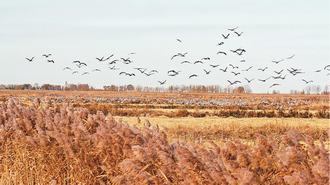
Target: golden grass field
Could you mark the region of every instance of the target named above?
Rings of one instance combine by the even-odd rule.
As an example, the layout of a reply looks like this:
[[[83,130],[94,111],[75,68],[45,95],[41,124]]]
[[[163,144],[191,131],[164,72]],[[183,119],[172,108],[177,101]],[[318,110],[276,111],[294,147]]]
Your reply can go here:
[[[329,97],[322,95],[298,95],[212,94],[141,93],[125,92],[120,94],[112,92],[71,92],[37,91],[0,91],[0,184],[329,184]],[[214,105],[206,106],[167,104],[159,103],[176,96],[176,101],[196,98],[205,100],[214,99],[218,100],[227,99],[234,101],[241,99],[255,101],[243,106],[232,105],[219,107]],[[290,110],[277,110],[272,105],[258,106],[261,101],[270,101],[275,100],[297,100]],[[121,103],[106,100],[114,97],[125,99],[133,97],[136,99]],[[136,103],[137,96],[140,102]]]

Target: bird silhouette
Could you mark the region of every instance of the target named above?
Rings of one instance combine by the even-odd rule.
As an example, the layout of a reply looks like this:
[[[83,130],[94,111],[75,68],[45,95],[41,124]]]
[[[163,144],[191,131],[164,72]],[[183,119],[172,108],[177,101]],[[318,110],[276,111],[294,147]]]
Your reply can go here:
[[[96,69],[92,70],[92,72],[101,72],[101,70],[99,69]]]
[[[274,71],[275,73],[280,74],[283,72],[283,68],[281,71]]]
[[[109,67],[110,70],[119,70],[119,68],[115,68],[115,66]]]
[[[257,79],[260,81],[265,82],[269,79],[270,79],[270,77],[266,79]]]
[[[146,73],[144,72],[148,69],[146,68],[133,68],[136,69],[142,73]]]
[[[32,58],[28,59],[30,58],[25,58],[30,62],[32,62],[34,58],[33,56]]]
[[[239,26],[236,27],[231,29],[227,29],[230,31],[235,31],[238,27]]]
[[[183,42],[179,39],[175,39],[179,42]]]
[[[277,61],[271,61],[276,64],[277,64],[283,61],[284,59]]]
[[[272,88],[272,87],[280,85],[280,84],[275,83],[271,85],[270,88]]]
[[[156,70],[152,70],[148,73],[158,73],[158,71]]]
[[[210,74],[211,70],[207,71],[208,70],[203,69],[204,71],[207,75]]]
[[[111,55],[105,59],[104,60],[104,61],[108,60],[115,55],[113,54]]]
[[[210,57],[204,57],[200,60],[210,60]]]
[[[258,70],[264,71],[269,67],[264,67],[266,68],[259,68]]]
[[[162,81],[157,81],[161,84],[159,85],[164,85],[166,81],[166,80]]]
[[[104,57],[100,58],[95,58],[99,61],[103,61]]]
[[[176,54],[172,56],[171,59],[171,60],[176,57],[178,56],[182,56],[178,54]]]
[[[89,72],[85,72],[81,75],[85,75],[90,73]]]
[[[218,54],[222,54],[227,55],[226,52],[220,51],[216,53]]]
[[[119,75],[125,74],[127,76],[135,76],[135,74],[134,73],[120,72]]]
[[[244,60],[240,60],[240,62],[247,62]]]
[[[198,64],[199,63],[203,64],[203,62],[201,61],[195,61],[194,64]]]
[[[78,71],[74,71],[74,72],[71,73],[73,74],[80,73]]]
[[[251,69],[252,67],[251,65],[250,67],[244,70],[241,71],[247,71]]]
[[[55,61],[53,60],[47,60],[47,62],[51,63],[55,63]]]
[[[238,37],[242,35],[243,33],[244,32],[239,33],[235,31],[234,30],[235,35],[236,33]]]
[[[291,56],[285,59],[292,59],[295,55],[295,54]]]
[[[307,84],[313,82],[312,80],[308,81],[304,79],[301,80],[303,81]]]
[[[236,66],[235,66],[231,64],[228,65],[230,66],[234,69],[237,68],[238,69],[240,67]]]
[[[211,67],[214,68],[218,67],[220,65],[212,65],[210,64]]]
[[[229,32],[226,36],[222,34],[222,35],[224,39],[228,39],[230,34]]]
[[[226,69],[222,69],[220,67],[220,71],[221,70],[224,72],[227,72],[228,67],[224,68]]]
[[[181,64],[187,63],[192,64],[188,61],[185,61],[181,62]]]
[[[73,70],[69,67],[66,67],[62,69],[64,70],[68,69],[69,70]]]
[[[319,70],[314,71],[316,72],[321,72],[320,68]]]
[[[231,84],[229,85],[233,85],[237,83],[241,83],[242,82],[237,80],[233,82],[230,81],[230,80],[226,80]]]
[[[250,80],[246,78],[244,79],[247,80],[248,83],[252,82],[254,79],[254,78]]]
[[[194,74],[193,74],[189,76],[189,79],[193,77],[198,77],[198,75]]]
[[[233,71],[230,72],[232,73],[236,76],[240,74],[239,72],[236,73]]]
[[[225,42],[221,42],[216,45],[218,46],[225,44],[223,43]]]
[[[47,58],[52,55],[50,54],[45,54],[41,55]]]

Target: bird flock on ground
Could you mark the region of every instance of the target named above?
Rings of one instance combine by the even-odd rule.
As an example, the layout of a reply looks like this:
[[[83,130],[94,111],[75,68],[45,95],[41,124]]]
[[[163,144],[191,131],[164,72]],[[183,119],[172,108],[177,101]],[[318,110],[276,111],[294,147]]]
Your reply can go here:
[[[233,79],[226,79],[230,86],[231,85],[255,82],[266,83],[272,78],[274,82],[269,83],[269,88],[281,85],[280,80],[285,80],[288,75],[296,76],[297,75],[301,75],[305,73],[302,69],[291,67],[287,67],[287,63],[282,69],[277,71],[267,67],[257,68],[257,71],[262,72],[267,72],[270,76],[263,79],[257,78],[259,79],[244,77],[244,74],[250,71],[255,66],[251,66],[245,69],[241,69],[242,66],[230,64],[221,68],[220,69],[220,64],[210,64],[211,58],[207,56],[194,60],[183,60],[188,55],[188,51],[183,53],[179,52],[168,58],[172,61],[178,62],[181,65],[199,65],[200,73],[193,73],[186,77],[189,79],[201,77],[204,75],[208,75],[212,72],[230,73],[233,75]],[[134,62],[133,56],[138,53],[132,52],[127,54],[129,56],[115,58],[115,54],[112,54],[106,57],[105,56],[99,57],[95,57],[96,62],[103,62],[107,64],[107,70],[118,71],[119,76],[135,76],[138,74],[136,73],[145,75],[149,77],[159,73],[156,69],[149,70],[145,67],[133,67],[131,68],[137,72],[132,72],[122,71],[118,64],[129,65]],[[227,50],[223,49],[227,42],[230,42],[230,37],[241,37],[244,32],[238,30],[239,26],[227,29],[227,33],[221,34],[222,38],[215,46],[219,48],[216,55],[223,55],[224,57],[230,55],[235,55],[243,57],[239,61],[239,63],[249,63],[244,58],[244,53],[248,51],[244,48],[236,48]],[[70,66],[63,67],[63,70],[67,71],[71,71],[72,75],[87,75],[91,73],[105,71],[98,68],[85,70],[90,66],[85,62],[78,60],[73,60]],[[277,65],[279,66],[287,60],[294,60],[295,54],[278,60],[269,61],[273,65]],[[167,76],[172,77],[180,76],[181,71],[176,69],[171,69],[165,72]],[[323,69],[319,69],[315,70],[315,73],[320,73],[327,70],[327,76],[330,75],[330,65],[326,65]],[[42,57],[44,57],[48,63],[56,64],[52,58],[51,60],[52,54],[43,54]],[[308,84],[314,82],[313,80],[301,78],[302,83]],[[166,84],[167,79],[163,79],[161,80],[157,80],[160,86]],[[29,62],[33,62],[35,56],[30,58],[26,58]],[[179,44],[183,42],[181,39],[175,39]],[[241,77],[240,80],[236,78]]]

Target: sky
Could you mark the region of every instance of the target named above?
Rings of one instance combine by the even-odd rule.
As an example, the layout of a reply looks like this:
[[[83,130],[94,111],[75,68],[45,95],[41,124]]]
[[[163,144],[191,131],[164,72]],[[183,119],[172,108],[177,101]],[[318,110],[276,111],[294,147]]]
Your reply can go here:
[[[51,1],[29,0],[2,1],[0,8],[0,64],[0,84],[49,84],[64,85],[66,81],[70,84],[88,84],[97,88],[109,85],[138,85],[155,87],[160,85],[159,81],[167,80],[163,87],[174,85],[219,85],[226,88],[230,81],[241,81],[233,86],[249,85],[254,93],[263,93],[277,91],[288,93],[292,90],[303,90],[307,84],[302,80],[311,81],[308,85],[319,85],[323,87],[329,84],[330,71],[323,69],[329,62],[329,0],[312,1],[308,0],[274,1],[250,0],[241,1],[235,0],[226,1],[212,0],[201,1],[187,0],[170,1],[166,0],[142,0],[138,1],[128,0],[117,1],[109,0],[64,0]],[[146,73],[155,70],[159,72],[148,76],[133,68],[147,68]],[[274,71],[282,71],[282,77],[287,75],[284,80],[275,79],[270,76],[278,76]],[[247,50],[241,56],[230,51],[239,48]],[[288,70],[292,68],[300,69],[301,74],[292,75]],[[79,67],[72,63],[76,60],[86,63],[86,67]],[[179,75],[173,77],[168,75],[169,70],[180,71]],[[204,64],[180,64],[186,60],[193,63],[200,59]],[[121,58],[129,58],[134,62],[125,65]],[[239,36],[227,29],[238,27],[235,31],[243,34]],[[171,60],[173,55],[188,52],[184,57],[176,57]],[[135,76],[118,75],[120,72],[134,73]],[[109,60],[100,62],[96,58],[106,58],[114,54]],[[115,59],[119,60],[113,65],[107,64]],[[52,55],[47,58],[41,55],[50,53]],[[219,70],[228,67],[227,73]],[[270,78],[265,83],[258,80]],[[226,40],[222,35],[231,34]],[[265,72],[257,69],[267,67]],[[254,80],[249,84],[245,78]],[[223,50],[227,55],[217,53]],[[203,70],[212,71],[207,75]],[[234,69],[229,64],[240,67]],[[72,70],[62,70],[69,66]],[[197,77],[188,78],[195,73]],[[208,56],[210,60],[201,60]],[[119,70],[110,70],[114,66]],[[33,58],[30,63],[26,58]],[[53,59],[55,63],[46,62]],[[214,68],[209,65],[220,65]],[[216,45],[222,41],[224,45]],[[280,85],[269,87],[275,83]],[[73,70],[80,73],[72,74]],[[231,72],[240,73],[236,76]],[[282,61],[276,64],[272,61]],[[90,72],[86,75],[81,75],[85,72]],[[293,55],[293,59],[286,59]],[[98,68],[102,71],[93,71]],[[248,71],[243,71],[251,67]]]

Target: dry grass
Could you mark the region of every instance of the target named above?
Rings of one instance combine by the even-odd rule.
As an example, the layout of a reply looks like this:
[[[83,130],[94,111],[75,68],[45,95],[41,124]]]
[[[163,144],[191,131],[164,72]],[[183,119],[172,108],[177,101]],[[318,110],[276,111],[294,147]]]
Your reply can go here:
[[[193,118],[194,117],[171,118],[163,116],[159,117],[129,117],[115,116],[115,120],[121,120],[130,124],[131,125],[135,124],[141,128],[145,125],[143,120],[149,120],[151,124],[155,126],[166,127],[168,132],[168,140],[171,142],[183,140],[190,144],[197,142],[201,137],[205,140],[211,140],[220,146],[223,140],[239,140],[248,145],[254,144],[255,139],[255,134],[260,134],[274,137],[278,137],[289,130],[296,130],[305,135],[309,135],[315,138],[319,138],[325,135],[325,134],[330,128],[329,119],[321,119],[315,118],[311,119],[297,118],[235,118],[231,117],[227,118],[215,117]],[[141,120],[139,124],[138,118]]]
[[[105,115],[100,111],[95,114],[90,114],[89,110],[82,107],[76,108],[65,103],[61,106],[46,99],[45,103],[33,102],[30,107],[23,104],[13,97],[0,105],[0,184],[152,184],[329,184],[329,151],[325,147],[325,141],[329,142],[329,134],[323,120],[298,121],[292,124],[283,118],[283,127],[280,118],[276,125],[276,119],[265,119],[261,121],[229,118],[227,122],[211,121],[215,118],[206,119],[204,125],[197,121],[192,125],[188,118],[185,123],[181,124],[185,119],[175,122],[168,132],[161,126],[153,123],[154,119],[134,118],[141,128],[118,121],[110,115]],[[176,131],[180,131],[193,138],[190,134],[194,133],[202,138],[189,144],[183,140],[176,142],[170,143],[167,137]],[[222,146],[218,145],[209,138],[204,138],[208,135],[208,130],[213,131],[220,130],[228,132],[227,140],[222,140]],[[241,133],[254,138],[253,143],[248,145],[240,141]],[[260,126],[253,128],[253,122],[258,122]],[[281,135],[272,134],[272,129]],[[264,131],[264,135],[257,133]],[[251,127],[252,130],[245,130]]]

